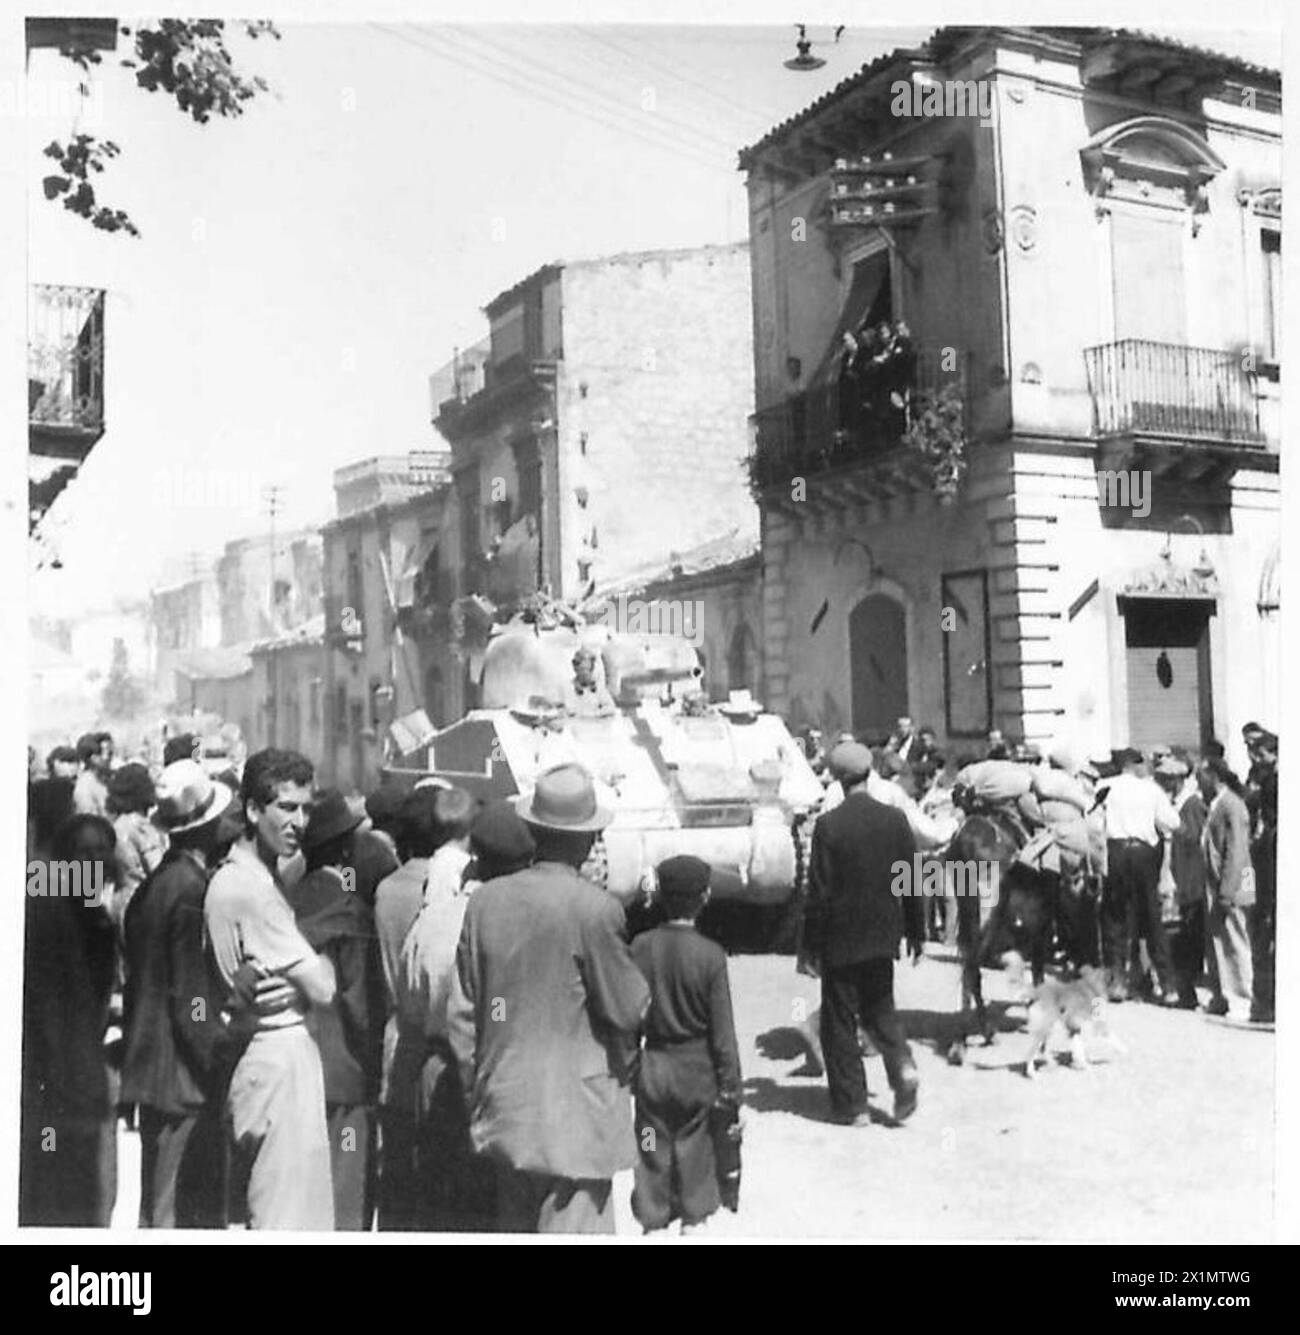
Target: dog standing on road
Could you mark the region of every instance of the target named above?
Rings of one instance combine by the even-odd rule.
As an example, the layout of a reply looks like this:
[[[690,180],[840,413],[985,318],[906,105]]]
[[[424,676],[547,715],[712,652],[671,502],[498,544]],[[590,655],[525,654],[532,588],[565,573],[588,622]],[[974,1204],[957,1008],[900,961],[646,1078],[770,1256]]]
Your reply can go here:
[[[1089,1065],[1085,1043],[1086,1036],[1104,1040],[1119,1055],[1128,1051],[1109,1025],[1107,1014],[1106,983],[1104,971],[1092,966],[1084,966],[1075,980],[1047,979],[1029,993],[1027,1018],[1029,1044],[1025,1060],[1025,1075],[1034,1079],[1036,1063],[1044,1054],[1055,1029],[1060,1024],[1069,1036],[1072,1066],[1080,1071]],[[1014,986],[1019,983],[1014,961],[1009,961],[1008,974]]]

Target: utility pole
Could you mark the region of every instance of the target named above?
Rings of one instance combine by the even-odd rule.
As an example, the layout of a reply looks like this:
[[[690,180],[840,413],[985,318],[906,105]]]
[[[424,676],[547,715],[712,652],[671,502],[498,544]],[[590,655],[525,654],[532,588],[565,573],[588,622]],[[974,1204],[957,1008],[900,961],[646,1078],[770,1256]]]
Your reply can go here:
[[[275,613],[276,605],[276,522],[282,508],[283,488],[278,485],[271,485],[264,490],[263,496],[269,527],[268,580],[268,609],[272,639],[276,633]],[[266,656],[268,685],[267,716],[267,746],[274,746],[277,740],[278,708],[278,669],[276,649],[270,648]]]

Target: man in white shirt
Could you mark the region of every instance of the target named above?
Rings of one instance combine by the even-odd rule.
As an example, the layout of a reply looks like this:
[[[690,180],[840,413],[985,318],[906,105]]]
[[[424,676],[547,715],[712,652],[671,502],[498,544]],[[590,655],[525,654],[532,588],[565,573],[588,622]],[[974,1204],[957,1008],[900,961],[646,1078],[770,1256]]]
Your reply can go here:
[[[299,930],[278,876],[278,860],[297,853],[311,804],[313,771],[310,762],[295,752],[266,749],[249,758],[242,780],[242,800],[249,833],[235,844],[211,880],[204,903],[205,929],[220,976],[232,994],[244,974],[281,980],[285,1004],[277,1013],[257,1013],[254,1033],[234,1069],[225,1102],[237,1153],[246,1166],[248,1221],[252,1229],[334,1230],[334,1209],[322,1066],[317,1041],[304,1023],[311,1006],[328,1006],[336,992],[333,964],[313,950]]]
[[[876,801],[901,810],[906,817],[919,851],[933,850],[947,844],[956,831],[959,821],[954,812],[929,814],[894,780],[885,778],[874,769],[867,775],[865,792]],[[844,801],[844,788],[837,774],[834,780],[827,788],[817,815],[822,816],[838,806]]]
[[[1108,974],[1108,995],[1113,1002],[1127,1000],[1134,985],[1139,940],[1144,939],[1161,991],[1160,1004],[1174,1005],[1175,988],[1167,939],[1163,927],[1159,890],[1161,839],[1179,829],[1180,817],[1167,796],[1147,773],[1141,753],[1126,747],[1113,755],[1121,771],[1109,783],[1104,800],[1107,836],[1107,874],[1102,900],[1102,926],[1103,948]]]

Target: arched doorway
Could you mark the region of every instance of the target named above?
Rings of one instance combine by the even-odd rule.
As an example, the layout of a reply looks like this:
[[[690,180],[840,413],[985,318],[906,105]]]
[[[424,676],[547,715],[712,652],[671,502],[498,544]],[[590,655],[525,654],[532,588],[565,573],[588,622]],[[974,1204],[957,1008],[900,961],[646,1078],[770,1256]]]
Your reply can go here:
[[[853,732],[883,739],[888,736],[899,717],[908,714],[908,676],[905,611],[901,603],[886,594],[874,593],[863,598],[852,610],[849,617],[849,646]]]
[[[757,646],[754,635],[746,623],[742,622],[736,626],[730,639],[727,670],[729,690],[749,690],[756,693],[758,688],[757,675]]]

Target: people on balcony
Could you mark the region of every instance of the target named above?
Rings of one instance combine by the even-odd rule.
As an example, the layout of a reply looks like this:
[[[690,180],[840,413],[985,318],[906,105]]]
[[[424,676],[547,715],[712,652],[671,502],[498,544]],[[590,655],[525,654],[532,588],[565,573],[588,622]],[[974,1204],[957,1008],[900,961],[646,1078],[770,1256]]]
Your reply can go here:
[[[844,331],[838,381],[839,405],[836,439],[838,446],[888,444],[898,440],[906,429],[909,403],[916,373],[917,355],[908,328],[904,322],[871,324],[864,321],[855,333]]]

